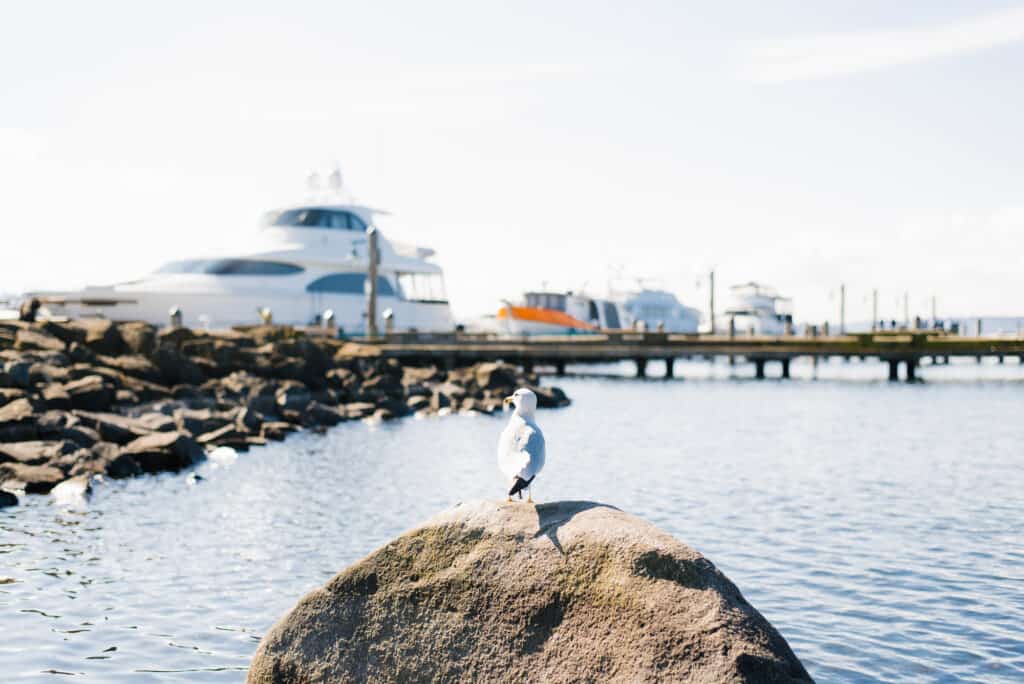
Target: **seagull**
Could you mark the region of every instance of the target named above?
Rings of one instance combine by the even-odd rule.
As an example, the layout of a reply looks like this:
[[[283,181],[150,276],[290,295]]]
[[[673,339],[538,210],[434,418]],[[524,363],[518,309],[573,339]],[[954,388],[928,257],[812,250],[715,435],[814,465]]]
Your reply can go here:
[[[500,436],[498,446],[498,462],[500,470],[511,484],[507,499],[508,503],[512,501],[512,495],[518,494],[522,500],[522,489],[528,489],[529,495],[528,502],[532,502],[532,482],[545,464],[545,442],[543,434],[534,417],[537,405],[537,395],[532,391],[521,387],[504,400],[504,405],[513,405],[513,413],[508,424]]]

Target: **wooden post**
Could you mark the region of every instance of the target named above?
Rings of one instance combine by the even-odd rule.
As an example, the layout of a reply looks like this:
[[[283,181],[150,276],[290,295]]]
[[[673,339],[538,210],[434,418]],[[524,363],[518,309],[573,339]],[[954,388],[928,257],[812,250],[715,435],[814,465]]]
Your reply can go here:
[[[874,332],[877,330],[878,320],[878,289],[873,289],[872,294],[872,318],[871,331]]]
[[[642,358],[636,358],[635,361],[637,372],[637,377],[646,377],[646,372],[647,360]]]
[[[556,371],[556,375],[560,377],[565,375],[565,371],[566,367],[565,361],[556,361],[555,366]]]
[[[370,227],[366,230],[369,244],[367,278],[368,283],[367,296],[367,334],[370,339],[376,339],[378,335],[377,320],[377,270],[379,258],[378,247],[378,233],[376,227]]]
[[[715,334],[715,277],[714,270],[712,270],[709,275],[709,288],[710,292],[709,297],[709,334]]]
[[[909,358],[905,360],[906,374],[906,382],[914,382],[916,379],[916,374],[915,374],[918,362],[917,358]]]
[[[782,379],[790,379],[790,358],[785,358],[781,360],[782,372]]]
[[[899,360],[891,359],[888,361],[889,367],[889,371],[888,380],[892,382],[899,380],[898,371]]]
[[[765,359],[754,359],[755,369],[755,375],[756,379],[764,379],[765,377],[764,369],[765,365]]]
[[[674,378],[674,358],[668,358],[665,361],[666,367],[665,378]]]
[[[840,315],[839,334],[845,334],[846,329],[845,326],[845,307],[846,297],[845,284],[840,284]]]

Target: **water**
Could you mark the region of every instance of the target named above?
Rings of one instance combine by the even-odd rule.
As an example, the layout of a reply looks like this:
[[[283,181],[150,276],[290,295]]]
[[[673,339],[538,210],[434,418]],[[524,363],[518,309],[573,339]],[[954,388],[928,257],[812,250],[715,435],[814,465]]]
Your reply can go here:
[[[560,383],[575,401],[571,408],[539,414],[548,436],[549,462],[534,491],[539,499],[591,499],[610,503],[655,522],[711,558],[785,636],[818,682],[1004,682],[1024,680],[1024,480],[1021,421],[1024,410],[1024,367],[994,365],[923,369],[925,385],[886,384],[884,366],[833,364],[795,367],[793,382],[727,380],[728,367],[682,364],[683,381],[566,378]],[[501,495],[493,450],[502,419],[460,416],[371,426],[345,423],[323,436],[305,435],[239,456],[234,463],[207,462],[196,471],[203,479],[165,475],[103,485],[87,505],[56,504],[48,497],[29,497],[22,506],[0,512],[0,645],[4,681],[45,681],[60,677],[93,681],[241,681],[260,636],[306,592],[397,534],[457,500]]]

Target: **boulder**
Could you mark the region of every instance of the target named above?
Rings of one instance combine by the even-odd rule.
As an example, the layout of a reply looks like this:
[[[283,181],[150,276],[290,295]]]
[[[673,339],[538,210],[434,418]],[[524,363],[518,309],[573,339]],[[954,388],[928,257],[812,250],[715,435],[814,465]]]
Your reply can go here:
[[[117,325],[108,319],[94,318],[83,318],[71,322],[70,327],[83,331],[85,335],[83,344],[96,354],[115,356],[124,352],[126,348],[124,341],[119,333]]]
[[[52,384],[45,387],[40,394],[45,409],[70,410],[72,407],[71,396],[65,388],[60,384]]]
[[[530,386],[537,397],[538,408],[555,408],[567,406],[571,403],[564,391],[557,387],[535,386]]]
[[[75,414],[83,425],[96,431],[103,441],[123,445],[149,433],[149,430],[132,418],[112,413],[82,411],[78,410]]]
[[[154,364],[159,370],[163,384],[167,386],[184,385],[201,385],[207,378],[197,364],[182,354],[173,346],[166,344],[161,344],[154,354],[152,359]]]
[[[118,324],[118,331],[126,346],[132,353],[144,355],[148,356],[156,349],[156,330],[152,325],[142,322],[126,322]]]
[[[55,486],[65,478],[64,472],[55,467],[44,465],[29,465],[18,463],[5,463],[0,465],[0,486],[9,489],[23,489],[27,493],[47,493]]]
[[[511,389],[517,386],[517,376],[516,369],[512,366],[497,362],[499,363],[481,363],[476,366],[475,371],[475,379],[476,383],[480,389],[488,389],[492,390],[503,389]]]
[[[130,456],[143,471],[151,473],[170,470],[179,470],[205,459],[205,451],[196,441],[186,434],[177,431],[153,433],[139,438],[129,443],[123,448],[122,455]]]
[[[114,400],[116,391],[114,387],[100,375],[91,375],[66,383],[62,386],[63,390],[69,397],[71,406],[77,409],[92,411],[103,411],[108,408]]]
[[[46,351],[63,351],[66,345],[63,341],[56,337],[37,330],[22,329],[17,332],[14,345],[15,349],[21,351],[37,350]]]
[[[2,508],[17,505],[19,501],[17,496],[10,492],[4,490],[0,490],[0,508]]]
[[[67,440],[60,441],[31,441],[0,444],[0,463],[7,462],[18,463],[28,465],[44,465],[64,455],[76,452],[80,447],[77,443]]]
[[[653,526],[614,508],[584,501],[543,504],[476,502],[456,506],[396,539],[309,594],[264,636],[250,665],[249,683],[400,681],[576,682],[616,681],[757,682],[791,683],[812,681],[784,639],[708,559]]]

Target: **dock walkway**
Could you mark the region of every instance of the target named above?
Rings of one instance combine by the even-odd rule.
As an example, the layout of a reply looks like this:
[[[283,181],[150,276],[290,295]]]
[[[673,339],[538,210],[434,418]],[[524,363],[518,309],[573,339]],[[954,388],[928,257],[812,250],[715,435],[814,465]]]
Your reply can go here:
[[[931,359],[934,364],[948,363],[951,357],[997,357],[1018,356],[1024,363],[1024,339],[1016,337],[966,337],[935,330],[906,330],[820,336],[740,336],[643,332],[621,332],[552,336],[506,337],[463,333],[443,334],[407,333],[389,334],[374,342],[385,356],[412,361],[452,366],[483,361],[503,361],[531,368],[538,365],[553,366],[560,375],[568,364],[605,363],[627,360],[635,362],[638,376],[645,376],[648,360],[663,360],[666,364],[666,376],[673,376],[675,359],[726,357],[751,363],[755,366],[755,377],[764,379],[767,362],[778,362],[781,367],[781,378],[789,378],[790,360],[801,357],[810,357],[815,360],[833,358],[876,358],[889,364],[889,380],[899,380],[899,365],[904,364],[904,379],[913,382],[922,359]]]

